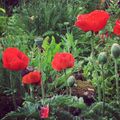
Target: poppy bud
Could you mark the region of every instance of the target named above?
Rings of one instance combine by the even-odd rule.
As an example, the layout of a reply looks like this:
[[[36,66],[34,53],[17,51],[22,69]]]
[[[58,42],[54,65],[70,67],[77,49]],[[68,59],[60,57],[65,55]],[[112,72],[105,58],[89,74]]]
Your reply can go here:
[[[111,48],[111,52],[112,56],[116,59],[117,58],[120,56],[120,45],[116,43],[114,43]]]
[[[41,107],[39,113],[40,111],[40,118],[45,119],[49,117],[49,110],[50,112],[49,107],[48,105],[46,106]]]
[[[41,48],[43,39],[42,37],[38,37],[33,41],[35,41],[35,45],[36,44],[38,48]]]
[[[70,76],[67,80],[67,86],[72,87],[74,85],[75,81],[75,77],[74,76]]]
[[[98,57],[98,59],[99,63],[103,65],[104,64],[107,62],[107,56],[106,52],[101,52]]]

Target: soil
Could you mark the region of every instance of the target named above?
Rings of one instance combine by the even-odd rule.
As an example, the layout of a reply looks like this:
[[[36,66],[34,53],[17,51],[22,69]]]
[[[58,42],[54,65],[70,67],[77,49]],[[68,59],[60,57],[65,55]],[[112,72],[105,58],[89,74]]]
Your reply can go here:
[[[14,105],[13,107],[12,97],[10,96],[8,96],[4,94],[0,94],[0,119],[4,117],[5,115],[6,114],[10,112],[10,111],[14,111]],[[16,97],[16,102],[17,106],[21,106],[23,101],[20,97]]]

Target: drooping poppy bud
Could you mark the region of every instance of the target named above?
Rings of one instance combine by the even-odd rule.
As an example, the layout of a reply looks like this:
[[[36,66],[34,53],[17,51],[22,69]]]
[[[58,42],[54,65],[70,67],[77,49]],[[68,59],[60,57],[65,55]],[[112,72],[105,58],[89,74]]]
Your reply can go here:
[[[120,45],[116,43],[114,43],[111,48],[111,52],[112,56],[116,59],[120,56]]]
[[[107,62],[107,53],[105,52],[101,52],[98,57],[98,62],[103,65],[104,64]]]
[[[68,87],[72,87],[74,85],[75,81],[75,77],[74,76],[70,76],[67,80],[67,85]]]

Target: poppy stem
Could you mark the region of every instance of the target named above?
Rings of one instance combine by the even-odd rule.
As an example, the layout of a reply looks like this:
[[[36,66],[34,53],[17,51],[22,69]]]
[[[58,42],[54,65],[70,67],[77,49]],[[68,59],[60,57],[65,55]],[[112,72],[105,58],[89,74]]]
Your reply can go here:
[[[98,78],[98,74],[95,66],[94,53],[94,42],[92,38],[95,36],[93,32],[92,31],[91,44],[91,51],[90,60],[92,64],[95,71],[97,84],[98,97],[98,101],[101,101],[102,96],[101,98],[102,95],[101,94],[101,89],[100,84]]]
[[[102,64],[101,66],[101,70],[102,82],[102,88],[103,92],[102,90],[103,96],[103,116],[104,118],[105,108],[105,87],[104,74],[104,69]]]
[[[21,74],[20,72],[20,76],[19,80],[20,86],[19,85],[20,89],[20,93],[23,98],[25,92],[21,82],[22,76],[21,78]]]
[[[41,49],[42,48],[38,49],[39,53],[39,58],[40,60],[39,65],[39,69],[42,75],[41,83],[41,87],[42,97],[43,104],[44,104],[44,100],[45,96],[44,87],[43,74],[44,74],[41,68],[41,60],[42,54],[41,53]]]
[[[45,96],[44,93],[44,88],[43,79],[41,85],[42,97],[43,101]]]
[[[14,82],[12,78],[12,72],[10,70],[10,82],[11,88],[13,92],[12,95],[12,99],[15,111],[16,109],[17,111],[16,99],[15,100],[14,87],[14,83],[12,82]]]
[[[101,98],[102,95],[101,94],[101,88],[99,80],[97,78],[97,87],[98,97],[98,101],[101,101],[102,96]]]
[[[119,104],[119,79],[118,70],[117,61],[118,60],[114,59],[115,67],[115,72],[116,84],[116,92],[117,96],[116,94],[117,104]]]
[[[34,97],[33,94],[33,86],[31,84],[29,87],[30,91],[30,95],[32,99]]]
[[[70,86],[69,90],[69,94],[71,97],[72,93],[72,88]]]
[[[94,56],[94,44],[92,38],[91,40],[91,58],[95,57]]]
[[[70,91],[71,93],[70,87],[67,87],[67,93],[66,91],[67,95],[71,94]],[[65,77],[67,75],[66,70],[67,69],[63,70]]]

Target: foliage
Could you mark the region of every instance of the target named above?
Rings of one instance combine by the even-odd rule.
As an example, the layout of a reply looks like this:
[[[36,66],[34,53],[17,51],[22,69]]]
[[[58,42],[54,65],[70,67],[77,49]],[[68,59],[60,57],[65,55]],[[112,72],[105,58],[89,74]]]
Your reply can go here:
[[[89,118],[94,119],[95,117],[94,116],[98,116],[98,112],[100,117],[101,116],[102,116],[101,112],[101,111],[103,104],[104,103],[100,102],[94,104],[89,108],[88,113],[85,113],[86,118],[87,117],[91,117]],[[108,114],[112,114],[112,118],[110,119],[112,119],[116,118],[114,119],[119,120],[120,118],[120,114],[119,109],[116,109],[111,105],[107,103],[105,103],[105,107],[107,116],[111,116]],[[103,119],[101,117],[98,119]],[[95,115],[95,114],[96,114],[97,115]],[[101,115],[100,115],[100,114],[101,114]]]
[[[36,35],[42,35],[44,36],[53,34],[58,33],[65,33],[66,29],[70,27],[71,30],[72,26],[72,25],[76,18],[76,16],[79,12],[79,10],[82,10],[79,4],[76,3],[80,3],[79,1],[75,1],[69,0],[68,1],[62,0],[59,1],[55,0],[36,0],[32,0],[29,2],[24,3],[26,2],[21,3],[22,7],[21,5],[20,8],[17,9],[17,11],[22,18],[22,21],[27,24],[25,24],[28,31],[29,32],[34,31]]]
[[[117,0],[113,1],[105,0],[105,2],[100,1],[96,0],[89,0],[85,1],[79,0],[33,0],[27,1],[21,0],[19,4],[13,11],[13,15],[9,17],[6,14],[4,9],[0,8],[0,60],[1,58],[0,67],[0,93],[5,94],[10,96],[12,95],[16,97],[16,98],[20,95],[23,101],[21,106],[16,109],[18,110],[12,111],[2,118],[2,120],[25,119],[25,120],[34,119],[39,119],[39,112],[38,108],[44,105],[50,105],[50,115],[49,120],[54,120],[68,118],[71,120],[77,118],[83,120],[96,120],[96,118],[99,120],[104,120],[108,119],[113,120],[120,120],[120,104],[116,99],[116,81],[115,66],[115,61],[111,55],[110,49],[114,42],[120,44],[119,37],[113,34],[113,28],[116,19],[118,19],[120,11]],[[23,86],[21,83],[21,72],[12,72],[12,79],[15,87],[11,90],[10,77],[10,72],[2,67],[2,52],[8,47],[16,47],[28,55],[31,60],[29,66],[31,66],[36,70],[41,71],[43,84],[45,95],[44,100],[42,97],[42,88],[39,84],[38,86],[34,85],[31,88],[31,85]],[[110,13],[111,17],[105,29],[99,32],[94,34],[90,32],[85,33],[78,29],[74,27],[74,23],[78,14],[87,13],[95,9],[105,9]],[[54,56],[58,52],[70,52],[76,59],[75,63],[74,68],[63,70],[65,71],[57,72],[51,68],[51,62]],[[82,76],[86,82],[87,80],[93,87],[94,95],[92,95],[94,102],[92,105],[88,106],[85,103],[85,96],[83,95],[79,96],[78,97],[76,91],[74,96],[70,94],[70,90],[77,87],[77,80],[81,80]],[[107,63],[102,66],[98,61],[98,55],[102,52],[107,52]],[[66,80],[71,76],[75,76],[75,73],[78,73],[74,86],[70,88],[68,88]],[[79,109],[80,113],[77,117],[73,116],[70,110],[72,108],[76,109],[75,110]],[[118,67],[117,76],[119,78],[119,66],[120,58],[116,59]],[[94,55],[92,60],[91,58],[91,48],[93,44],[94,49],[93,53]],[[105,102],[103,99],[103,92],[105,92]],[[40,40],[39,46],[35,40]],[[85,90],[83,94],[88,94]],[[101,96],[99,96],[99,92],[101,92]],[[104,114],[102,113],[104,108]],[[80,93],[82,90],[77,92]],[[58,115],[59,112],[60,118]]]
[[[14,111],[9,113],[3,118],[1,119],[4,120],[12,119],[14,118],[27,119],[31,117],[31,118],[35,118],[38,119],[38,112],[39,112],[38,108],[41,104],[42,101],[36,101],[32,102],[28,100],[29,101],[25,101],[23,104],[24,107],[20,108],[19,107],[17,111]],[[81,98],[77,99],[79,98],[72,96],[65,96],[59,95],[61,96],[56,95],[58,96],[54,96],[50,98],[46,98],[44,102],[46,103],[44,104],[49,104],[52,108],[50,109],[53,109],[53,110],[55,113],[54,109],[55,107],[66,107],[64,106],[74,107],[81,108],[81,109],[85,108],[85,105],[83,99]]]

